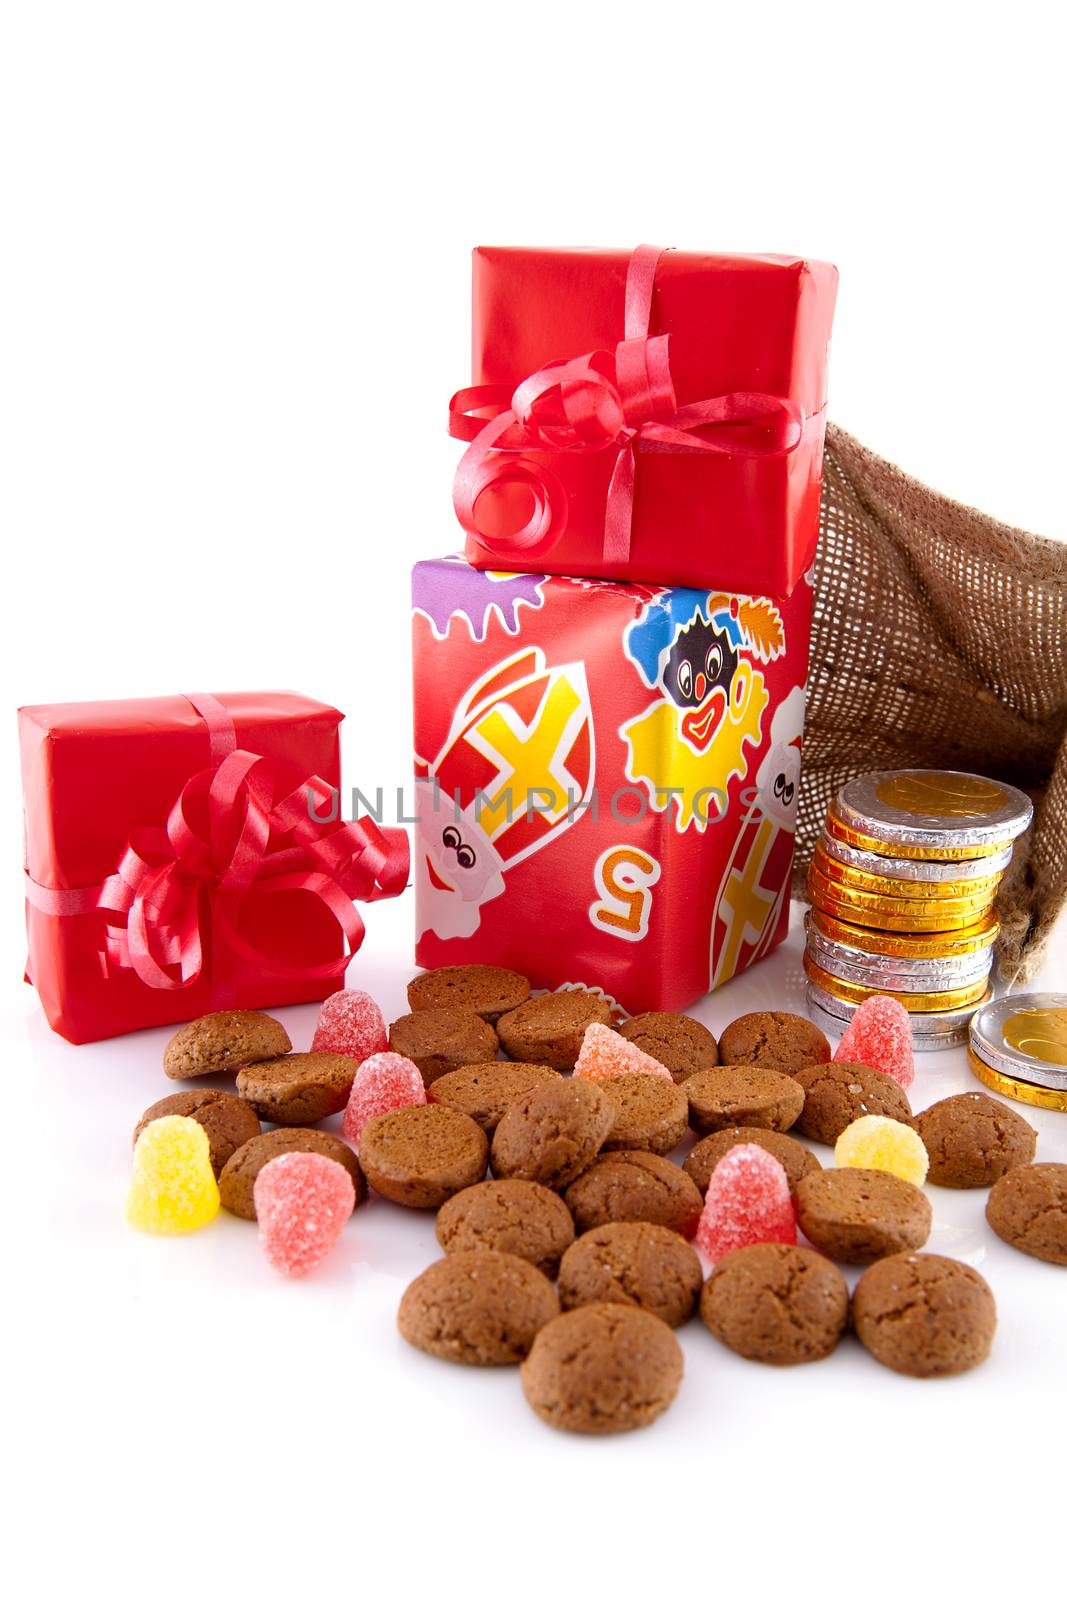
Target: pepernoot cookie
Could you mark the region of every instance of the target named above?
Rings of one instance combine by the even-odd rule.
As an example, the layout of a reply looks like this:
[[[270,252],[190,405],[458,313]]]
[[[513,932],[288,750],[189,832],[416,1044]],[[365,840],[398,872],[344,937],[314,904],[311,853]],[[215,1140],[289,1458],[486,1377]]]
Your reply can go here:
[[[689,1105],[689,1119],[696,1132],[710,1133],[739,1124],[764,1127],[783,1133],[796,1122],[804,1106],[804,1092],[790,1075],[748,1065],[710,1068],[693,1074],[683,1083]]]
[[[389,1027],[389,1050],[402,1055],[417,1065],[427,1088],[440,1077],[463,1065],[494,1060],[498,1051],[498,1040],[493,1026],[470,1008],[440,1007],[420,1010],[399,1018]]]
[[[804,1104],[794,1130],[817,1142],[832,1145],[852,1122],[865,1115],[885,1116],[901,1122],[909,1122],[912,1115],[910,1103],[904,1089],[886,1074],[863,1065],[841,1062],[826,1062],[802,1069],[796,1073],[795,1080],[804,1092]]]
[[[337,1161],[347,1172],[352,1182],[357,1206],[366,1198],[366,1183],[354,1152],[337,1137],[319,1129],[281,1127],[259,1135],[240,1146],[228,1160],[219,1177],[219,1192],[222,1205],[230,1213],[247,1220],[257,1220],[253,1193],[256,1176],[276,1156],[295,1152],[313,1153]]]
[[[609,1026],[612,1022],[611,1008],[606,1000],[584,991],[560,991],[536,996],[500,1018],[498,1028],[500,1043],[506,1054],[514,1060],[544,1062],[563,1070],[575,1066],[586,1029],[593,1021]]]
[[[863,1266],[888,1255],[921,1248],[929,1236],[932,1220],[930,1203],[920,1188],[890,1173],[858,1168],[822,1169],[801,1179],[796,1192],[797,1221],[805,1236],[818,1249],[835,1260]]]
[[[641,1149],[664,1155],[680,1144],[688,1129],[688,1101],[684,1088],[670,1080],[645,1073],[632,1072],[602,1081],[600,1086],[611,1104],[614,1112],[613,1126],[604,1146],[604,1150]]]
[[[702,1209],[702,1198],[692,1179],[670,1160],[646,1151],[616,1151],[602,1156],[567,1188],[564,1196],[573,1216],[579,1234],[611,1222],[651,1222],[671,1229],[689,1240],[694,1236]]]
[[[558,1080],[559,1075],[555,1068],[544,1064],[506,1061],[490,1061],[460,1067],[434,1080],[428,1094],[429,1100],[448,1105],[472,1117],[488,1135],[492,1134],[507,1109],[531,1089],[542,1083]]]
[[[575,1239],[573,1220],[562,1198],[544,1185],[520,1179],[498,1179],[473,1185],[450,1198],[437,1213],[436,1236],[445,1253],[488,1249],[521,1257],[548,1275],[554,1275],[564,1253]]]
[[[262,1012],[237,1010],[208,1014],[185,1024],[165,1046],[163,1061],[164,1072],[172,1079],[186,1079],[221,1071],[237,1071],[246,1065],[284,1055],[293,1048],[286,1030],[276,1019]]]
[[[202,1126],[208,1138],[210,1160],[216,1179],[235,1150],[260,1133],[259,1120],[252,1108],[236,1095],[217,1089],[201,1088],[177,1092],[154,1103],[143,1114],[134,1131],[133,1144],[148,1123],[164,1116],[181,1116],[191,1118]]]
[[[928,1181],[940,1186],[960,1189],[989,1187],[1012,1169],[1032,1163],[1038,1138],[1032,1126],[1018,1113],[981,1092],[968,1092],[942,1099],[913,1118],[911,1125],[922,1139],[929,1157]]]
[[[749,1143],[758,1145],[777,1159],[785,1171],[791,1193],[795,1193],[797,1183],[810,1172],[819,1171],[821,1165],[813,1153],[791,1136],[769,1129],[742,1125],[724,1128],[701,1139],[688,1154],[682,1168],[693,1180],[702,1194],[706,1192],[712,1171],[728,1150],[737,1144]]]
[[[347,1103],[358,1062],[353,1057],[331,1052],[296,1053],[246,1066],[238,1073],[236,1084],[238,1093],[262,1120],[286,1126],[304,1126],[313,1124],[343,1109]]]
[[[446,1105],[429,1104],[404,1107],[372,1119],[362,1131],[359,1158],[369,1185],[379,1196],[413,1209],[435,1209],[464,1188],[479,1182],[485,1173],[488,1150],[486,1135],[472,1119]]]
[[[908,1252],[879,1261],[863,1274],[854,1292],[852,1307],[853,1324],[860,1341],[877,1360],[898,1373],[923,1378],[958,1374],[969,1370],[988,1357],[996,1329],[995,1300],[985,1279],[967,1264],[941,1256]]]
[[[759,1243],[740,1248],[725,1257],[702,1288],[700,1314],[711,1334],[744,1358],[774,1365],[791,1365],[823,1359],[833,1351],[846,1327],[849,1314],[849,1292],[843,1275],[832,1262],[808,1249],[789,1244]]]
[[[457,1251],[434,1263],[409,1285],[401,1300],[398,1315],[398,1331],[412,1346],[439,1358],[464,1365],[498,1366],[518,1364],[527,1354],[538,1332],[558,1314],[559,1306],[555,1290],[541,1271],[517,1256],[494,1251]]]
[[[790,1075],[807,1066],[830,1059],[831,1051],[828,1039],[809,1019],[801,1015],[782,1011],[764,1011],[745,1014],[729,1024],[718,1041],[719,1060],[725,1065],[757,1065]]]
[[[415,1013],[429,1009],[458,1008],[474,1011],[486,1021],[493,1023],[504,1013],[515,1009],[530,997],[530,982],[520,974],[502,967],[472,964],[444,967],[422,973],[408,984],[407,995],[411,1012]]]
[[[674,1328],[688,1320],[695,1310],[703,1281],[703,1272],[697,1252],[675,1232],[660,1225],[642,1222],[608,1223],[585,1234],[568,1248],[561,1262],[558,1289],[563,1310],[605,1301],[635,1306],[652,1313]]]
[[[601,1302],[563,1313],[540,1330],[521,1371],[523,1393],[535,1413],[551,1426],[566,1431],[589,1434],[614,1434],[652,1424],[674,1400],[683,1376],[683,1356],[676,1337],[660,1318],[635,1307]]]
[[[718,1064],[719,1056],[715,1038],[707,1028],[695,1019],[681,1013],[665,1012],[644,1012],[631,1018],[620,1026],[619,1033],[647,1054],[668,1067],[676,1083],[681,1083],[693,1073]]]
[[[557,1077],[553,1082],[542,1084],[527,1092],[505,1112],[493,1135],[491,1158],[494,1175],[501,1178],[523,1178],[560,1191],[595,1161],[612,1127],[613,1111],[601,1088],[585,1080],[564,1080]]]
[[[987,1201],[986,1216],[990,1225],[1000,1238],[1016,1249],[1046,1262],[1067,1265],[1067,1163],[1039,1163],[1013,1169],[995,1183]]]

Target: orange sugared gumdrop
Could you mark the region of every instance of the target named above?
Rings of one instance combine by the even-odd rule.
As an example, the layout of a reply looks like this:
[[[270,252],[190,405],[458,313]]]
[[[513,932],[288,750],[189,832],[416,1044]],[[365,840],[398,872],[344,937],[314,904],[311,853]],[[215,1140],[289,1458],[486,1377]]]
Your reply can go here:
[[[573,1073],[573,1077],[594,1081],[615,1078],[632,1073],[660,1076],[673,1082],[670,1069],[604,1024],[594,1022],[587,1027]]]

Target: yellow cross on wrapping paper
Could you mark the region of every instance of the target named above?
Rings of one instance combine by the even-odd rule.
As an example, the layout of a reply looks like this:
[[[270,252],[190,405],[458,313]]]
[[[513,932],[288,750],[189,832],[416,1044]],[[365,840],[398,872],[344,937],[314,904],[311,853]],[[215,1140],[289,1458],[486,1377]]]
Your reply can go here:
[[[746,929],[751,929],[756,941],[763,932],[769,915],[778,898],[776,893],[760,887],[759,880],[777,829],[765,816],[761,821],[741,871],[732,870],[721,894],[720,912],[729,929],[713,979],[719,984],[734,975]]]
[[[554,821],[567,810],[571,797],[552,769],[552,765],[562,754],[560,744],[567,725],[581,704],[580,698],[566,678],[560,677],[551,682],[532,725],[515,727],[499,706],[494,707],[476,723],[473,730],[501,758],[502,772],[512,768],[512,798],[514,811],[525,804],[529,792],[538,790],[538,809]],[[509,820],[506,809],[487,807],[481,815],[482,825],[491,838]],[[494,800],[498,791],[494,785]]]

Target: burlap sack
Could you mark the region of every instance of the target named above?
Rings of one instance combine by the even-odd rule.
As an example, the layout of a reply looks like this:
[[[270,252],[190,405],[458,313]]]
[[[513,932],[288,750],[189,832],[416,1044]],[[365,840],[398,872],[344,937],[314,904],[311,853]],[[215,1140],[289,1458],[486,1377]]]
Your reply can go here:
[[[1067,897],[1067,545],[1019,531],[932,492],[831,424],[828,432],[815,598],[795,887],[802,898],[807,864],[828,803],[845,779],[868,770],[902,767],[946,767],[1000,777],[1026,791],[1035,802],[1034,825],[1018,846],[1000,896],[999,975],[1010,983],[1024,980],[1038,968],[1040,952]]]

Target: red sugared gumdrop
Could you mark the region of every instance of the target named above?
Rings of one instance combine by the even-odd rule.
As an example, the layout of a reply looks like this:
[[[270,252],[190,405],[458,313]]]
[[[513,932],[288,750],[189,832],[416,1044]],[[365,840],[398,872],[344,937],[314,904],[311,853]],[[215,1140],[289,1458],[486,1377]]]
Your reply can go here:
[[[668,1068],[606,1025],[593,1022],[587,1027],[573,1073],[573,1077],[594,1081],[609,1079],[632,1073],[659,1076],[671,1080],[672,1076]]]
[[[253,1196],[261,1243],[271,1265],[286,1276],[299,1277],[311,1271],[333,1248],[354,1208],[355,1195],[351,1177],[338,1161],[310,1152],[292,1152],[280,1155],[265,1165],[255,1179]]]
[[[847,1063],[857,1063],[885,1073],[906,1090],[914,1082],[915,1070],[910,1019],[904,1006],[890,995],[874,995],[864,1000],[855,1012],[834,1052],[833,1060]]]
[[[356,1072],[343,1120],[343,1132],[346,1139],[358,1150],[362,1132],[370,1120],[393,1110],[426,1103],[425,1085],[419,1069],[407,1058],[395,1052],[386,1052],[373,1055],[363,1062]]]
[[[322,1005],[311,1048],[313,1052],[332,1052],[347,1055],[361,1061],[387,1048],[387,1034],[381,1010],[370,994],[355,990],[341,990],[328,997]]]
[[[696,1242],[701,1251],[715,1264],[735,1250],[754,1243],[796,1243],[795,1212],[785,1171],[780,1162],[763,1148],[752,1144],[738,1144],[729,1149],[713,1169],[696,1235]]]

